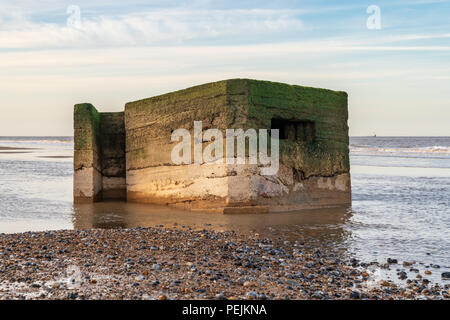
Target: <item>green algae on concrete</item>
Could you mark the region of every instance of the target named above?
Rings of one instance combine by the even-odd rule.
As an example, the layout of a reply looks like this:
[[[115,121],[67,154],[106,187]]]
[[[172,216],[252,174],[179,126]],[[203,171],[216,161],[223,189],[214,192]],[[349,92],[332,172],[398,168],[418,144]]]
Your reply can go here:
[[[347,93],[340,91],[335,91],[266,81],[244,80],[248,82],[249,102],[249,114],[248,119],[249,127],[260,128],[270,128],[272,119],[283,119],[293,121],[312,121],[315,125],[315,140],[309,143],[301,141],[280,140],[280,162],[303,172],[305,178],[312,176],[332,176],[336,174],[349,172],[348,125],[347,126],[348,112],[347,104],[348,98]]]
[[[95,107],[89,103],[74,105],[74,200],[77,202],[90,202],[98,200],[113,192],[115,196],[125,194],[125,141],[124,112],[108,113],[99,113]]]
[[[82,166],[86,167],[99,166],[95,163],[94,155],[90,159],[87,157],[83,157],[82,161],[76,161],[81,160],[77,155],[77,151],[91,151],[98,154],[100,151],[100,116],[96,108],[91,103],[84,103],[82,104],[78,104],[74,106],[74,137],[75,165],[75,169],[81,168]],[[86,152],[82,153],[86,155]]]
[[[348,204],[350,193],[349,175],[350,169],[349,161],[348,114],[348,97],[346,92],[266,81],[247,79],[229,79],[205,84],[149,98],[127,103],[124,112],[108,113],[100,113],[90,104],[75,105],[75,150],[80,151],[76,163],[90,156],[85,150],[97,154],[101,174],[107,178],[125,178],[132,171],[134,181],[145,184],[144,172],[163,172],[153,169],[174,166],[171,160],[171,151],[177,142],[171,142],[171,135],[174,130],[181,128],[189,130],[192,135],[194,121],[202,121],[203,131],[212,128],[220,129],[225,137],[225,129],[279,129],[286,136],[280,136],[280,164],[294,176],[294,184],[282,186],[289,189],[289,192],[299,190],[296,183],[312,190],[316,194],[312,199],[297,197],[297,202],[314,202],[325,195],[329,187],[344,192],[345,196],[337,193],[332,197]],[[173,187],[171,183],[178,184],[173,177],[163,177],[153,185],[148,186],[162,192]],[[270,188],[271,181],[260,181]],[[253,185],[255,194],[261,186]],[[333,178],[329,180],[313,180],[317,178]],[[183,197],[185,203],[191,201]],[[123,188],[131,188],[128,184]],[[146,186],[142,190],[149,190]]]

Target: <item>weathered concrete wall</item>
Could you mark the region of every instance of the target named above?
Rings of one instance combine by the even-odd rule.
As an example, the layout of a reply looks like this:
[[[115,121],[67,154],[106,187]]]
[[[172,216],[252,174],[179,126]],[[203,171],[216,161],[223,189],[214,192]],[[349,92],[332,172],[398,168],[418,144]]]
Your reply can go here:
[[[124,112],[113,112],[111,113],[100,113],[100,128],[102,177],[102,199],[126,199],[126,180],[125,157],[125,137]]]
[[[99,113],[93,105],[86,103],[75,105],[74,111],[74,202],[78,203],[98,201],[102,199],[125,199],[126,194],[125,169],[125,141],[124,112],[110,113]]]
[[[254,165],[236,166],[236,175],[234,180],[230,178],[230,190],[229,194],[230,200],[235,200],[233,206],[254,206],[260,208],[260,210],[274,212],[329,207],[351,204],[351,194],[350,173],[341,173],[331,176],[313,176],[303,179],[296,177],[292,167],[282,164],[277,174],[273,176],[265,176],[260,174],[260,167]],[[241,210],[234,209],[233,212],[245,212],[246,207]]]
[[[160,96],[129,103],[125,108],[127,185],[127,200],[166,204],[192,209],[210,210],[228,212],[256,212],[290,210],[347,204],[351,201],[348,148],[347,103],[347,93],[270,82],[242,79],[233,79],[194,87]],[[176,142],[171,143],[170,136],[172,131],[179,128],[189,129],[193,135],[193,121],[202,121],[204,131],[210,128],[222,129],[224,136],[226,128],[242,128],[269,129],[273,124],[273,119],[290,121],[304,127],[305,132],[299,133],[300,140],[296,139],[295,131],[292,139],[280,139],[280,170],[276,176],[262,176],[258,165],[196,164],[175,166],[169,157]]]
[[[90,104],[76,105],[75,136],[76,141],[75,158],[76,184],[74,188],[75,198],[93,201],[102,196],[106,198],[125,198],[130,201],[164,204],[194,210],[208,210],[229,213],[279,211],[350,204],[351,200],[347,117],[347,93],[272,82],[243,79],[233,79],[198,86],[126,104],[124,113],[99,113]],[[263,176],[259,165],[196,164],[176,165],[171,161],[171,151],[178,142],[171,142],[171,133],[178,128],[188,129],[193,137],[193,121],[202,121],[204,131],[210,128],[221,129],[225,139],[225,130],[231,128],[280,129],[280,169],[275,176]]]
[[[306,123],[314,125],[313,139],[300,139],[296,136],[290,138],[280,139],[280,169],[276,176],[262,176],[258,174],[253,176],[253,194],[257,194],[255,202],[259,205],[269,205],[271,211],[292,210],[313,207],[320,207],[347,204],[351,204],[351,192],[349,154],[348,118],[347,93],[264,81],[246,80],[248,87],[249,103],[247,123],[247,127],[260,128],[270,128],[272,119],[286,120],[292,123]]]
[[[195,87],[139,101],[127,103],[125,107],[127,189],[127,201],[148,202],[173,205],[191,209],[222,206],[226,205],[228,188],[227,179],[227,165],[201,165],[197,164],[177,166],[171,162],[171,152],[176,142],[171,142],[171,134],[174,129],[185,128],[192,132],[194,120],[203,120],[203,126],[204,130],[211,128],[225,129],[230,125],[232,117],[229,113],[227,98],[227,82],[223,81]]]
[[[100,142],[100,116],[97,110],[90,104],[86,103],[75,105],[74,110],[74,202],[78,203],[99,201],[101,198],[102,181],[101,174],[101,166],[100,155],[101,151]]]
[[[280,148],[281,162],[294,168],[301,177],[306,178],[313,176],[333,176],[337,174],[349,172],[349,152],[348,145],[349,141],[347,121],[348,117],[347,94],[342,92],[264,81],[248,80],[249,92],[249,113],[247,123],[249,127],[258,128],[270,128],[272,119],[301,120],[308,120],[315,123],[316,131],[316,137],[314,142],[303,142],[287,140],[280,140]]]

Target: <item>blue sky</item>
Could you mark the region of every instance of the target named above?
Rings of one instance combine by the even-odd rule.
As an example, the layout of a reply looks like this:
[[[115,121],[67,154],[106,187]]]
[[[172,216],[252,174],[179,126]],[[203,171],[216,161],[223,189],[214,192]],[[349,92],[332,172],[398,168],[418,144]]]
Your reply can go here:
[[[83,1],[34,1],[28,0],[8,1],[0,0],[0,99],[0,135],[72,135],[72,105],[79,102],[91,102],[103,111],[121,110],[126,102],[202,83],[230,78],[253,78],[347,91],[349,95],[350,131],[352,135],[418,135],[450,135],[450,1],[229,1]],[[368,29],[367,21],[371,14],[366,11],[371,4],[380,7],[380,29]],[[80,9],[80,20],[69,10],[69,5]]]

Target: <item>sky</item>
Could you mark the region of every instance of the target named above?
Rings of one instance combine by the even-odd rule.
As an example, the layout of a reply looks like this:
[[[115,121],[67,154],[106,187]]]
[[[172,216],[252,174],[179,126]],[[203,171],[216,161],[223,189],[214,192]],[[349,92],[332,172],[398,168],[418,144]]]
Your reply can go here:
[[[73,135],[73,104],[90,101],[100,111],[121,111],[128,102],[204,83],[232,78],[249,78],[346,91],[349,96],[349,119],[350,135],[409,136],[450,136],[450,0],[329,1],[319,0],[295,1],[199,0],[187,1],[151,1],[25,0],[10,1],[0,0],[0,135]]]

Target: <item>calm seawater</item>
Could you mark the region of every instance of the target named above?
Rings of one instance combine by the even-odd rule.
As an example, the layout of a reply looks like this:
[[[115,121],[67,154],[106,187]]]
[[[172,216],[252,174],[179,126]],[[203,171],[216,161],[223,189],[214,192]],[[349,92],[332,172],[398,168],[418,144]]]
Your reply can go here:
[[[363,260],[384,262],[388,256],[403,261],[422,261],[425,265],[436,264],[441,266],[440,271],[450,271],[450,137],[351,137],[352,206],[348,208],[331,209],[275,214],[231,216],[203,213],[186,212],[165,207],[117,202],[97,203],[93,205],[72,205],[73,142],[71,137],[0,137],[0,232],[7,233],[30,231],[99,227],[125,227],[163,225],[167,226],[186,225],[197,228],[236,229],[242,232],[255,231],[264,235],[308,242],[317,245],[327,245],[342,249]]]

